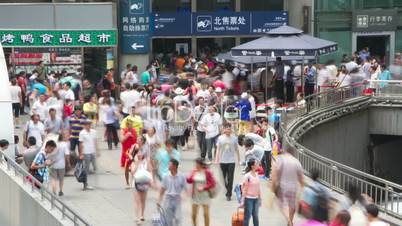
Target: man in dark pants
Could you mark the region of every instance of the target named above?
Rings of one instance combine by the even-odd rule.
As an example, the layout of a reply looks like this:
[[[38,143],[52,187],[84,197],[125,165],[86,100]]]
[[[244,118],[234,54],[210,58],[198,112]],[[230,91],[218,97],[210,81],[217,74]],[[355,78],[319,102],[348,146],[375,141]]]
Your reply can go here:
[[[195,113],[194,120],[194,128],[196,128],[196,131],[197,143],[199,147],[201,155],[203,154],[201,153],[206,153],[206,145],[205,132],[201,125],[199,125],[199,123],[204,115],[207,113],[205,104],[205,100],[203,97],[199,97],[198,100],[198,107],[197,105],[194,109],[194,115]]]
[[[285,67],[284,63],[282,61],[281,57],[277,57],[276,59],[275,72],[273,80],[275,81],[275,91],[276,99],[284,101],[284,83]]]
[[[309,97],[308,96],[313,94],[314,93],[315,81],[316,71],[315,67],[313,67],[312,63],[310,63],[304,72],[306,77],[304,90],[305,94],[305,97]]]
[[[231,124],[225,124],[223,134],[218,137],[217,144],[217,149],[215,158],[215,162],[220,164],[220,166],[222,173],[226,190],[226,195],[227,201],[230,201],[231,199],[233,187],[233,181],[236,162],[235,154],[239,163],[240,163],[240,159],[238,147],[237,143],[238,143],[236,136],[233,135],[231,131]]]
[[[271,169],[272,150],[273,144],[274,141],[277,140],[277,136],[274,128],[269,124],[268,120],[264,120],[263,123],[263,124],[266,129],[266,140],[267,142],[266,149],[264,152],[264,156],[262,162],[262,166],[264,170],[264,174],[265,178],[263,179],[268,179],[270,175]]]
[[[286,78],[286,101],[284,102],[288,103],[292,103],[294,98],[294,65],[291,65],[291,66],[287,73]]]

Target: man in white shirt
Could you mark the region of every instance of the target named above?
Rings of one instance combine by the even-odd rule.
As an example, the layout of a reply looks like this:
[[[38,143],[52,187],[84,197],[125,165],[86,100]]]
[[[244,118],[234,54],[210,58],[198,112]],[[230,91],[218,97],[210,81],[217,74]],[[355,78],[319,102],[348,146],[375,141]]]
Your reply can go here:
[[[32,109],[32,113],[34,114],[38,114],[42,123],[45,119],[46,121],[48,111],[47,104],[45,101],[46,98],[45,95],[41,94],[39,97],[39,100],[38,100],[33,104]]]
[[[130,71],[131,71],[131,64],[127,64],[126,67],[126,69],[122,71],[120,76],[122,84],[124,82],[126,78],[126,74]]]
[[[211,97],[211,95],[208,89],[206,88],[208,88],[208,84],[204,83],[203,85],[202,83],[202,86],[200,90],[199,89],[196,95],[196,97],[203,97],[205,100],[206,101],[208,102],[210,97]]]
[[[366,207],[367,215],[369,223],[369,226],[389,226],[391,225],[383,221],[378,217],[379,213],[379,211],[378,207],[374,204],[368,204]]]
[[[44,123],[40,122],[40,118],[38,114],[33,114],[30,121],[28,121],[24,129],[23,139],[24,141],[24,146],[28,147],[28,146],[27,142],[29,137],[33,137],[36,139],[36,143],[38,147],[41,147],[44,139],[45,131]]]
[[[79,155],[80,159],[84,161],[84,166],[88,176],[89,172],[89,167],[91,163],[95,172],[97,170],[96,163],[96,155],[100,156],[99,155],[99,154],[97,146],[97,137],[96,130],[92,129],[91,126],[91,120],[86,120],[84,123],[84,129],[80,132],[79,137]],[[89,187],[87,182],[88,181],[84,182],[84,190],[89,190],[93,188]]]
[[[216,146],[216,142],[218,137],[220,133],[220,128],[222,124],[222,119],[219,113],[216,112],[216,108],[213,106],[209,106],[209,113],[205,115],[202,119],[200,123],[203,128],[205,132],[206,144],[206,151],[208,155],[209,162],[206,163],[210,164],[212,160],[212,148]],[[201,158],[205,159],[206,153],[201,153]]]
[[[196,129],[197,142],[200,150],[200,154],[205,153],[206,153],[206,146],[205,131],[200,123],[202,119],[207,113],[207,107],[205,104],[205,100],[203,97],[199,97],[198,100],[198,104],[194,109],[194,126]]]
[[[125,86],[126,90],[120,93],[121,106],[121,110],[124,118],[128,116],[132,107],[135,106],[139,99],[139,94],[138,92],[131,89],[132,88],[130,84],[129,83],[125,83]]]
[[[11,96],[12,106],[14,117],[14,121],[16,128],[19,128],[19,122],[20,124],[19,117],[19,116],[22,104],[22,97],[21,90],[20,86],[17,85],[16,79],[12,79],[11,81],[10,92]]]
[[[69,82],[65,82],[63,85],[63,89],[59,91],[59,96],[60,94],[61,99],[66,100],[70,100],[74,101],[75,99],[75,95],[73,91],[71,89],[71,83]]]

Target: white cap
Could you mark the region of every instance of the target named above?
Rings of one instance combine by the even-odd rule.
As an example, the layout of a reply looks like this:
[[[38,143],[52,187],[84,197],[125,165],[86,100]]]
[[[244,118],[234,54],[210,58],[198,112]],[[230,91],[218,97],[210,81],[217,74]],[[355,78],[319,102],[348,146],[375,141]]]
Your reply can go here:
[[[181,88],[179,87],[175,89],[174,93],[178,95],[182,95],[184,92],[185,91]]]

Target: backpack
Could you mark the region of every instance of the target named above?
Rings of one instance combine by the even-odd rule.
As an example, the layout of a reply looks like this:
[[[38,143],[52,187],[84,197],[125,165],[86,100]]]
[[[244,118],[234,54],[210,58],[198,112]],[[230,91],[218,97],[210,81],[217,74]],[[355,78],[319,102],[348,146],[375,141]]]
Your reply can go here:
[[[321,222],[325,222],[329,220],[328,212],[329,202],[327,195],[324,189],[319,186],[318,186],[310,185],[312,186],[308,186],[315,194],[315,199],[316,201],[314,206],[312,206],[313,218],[314,219]]]

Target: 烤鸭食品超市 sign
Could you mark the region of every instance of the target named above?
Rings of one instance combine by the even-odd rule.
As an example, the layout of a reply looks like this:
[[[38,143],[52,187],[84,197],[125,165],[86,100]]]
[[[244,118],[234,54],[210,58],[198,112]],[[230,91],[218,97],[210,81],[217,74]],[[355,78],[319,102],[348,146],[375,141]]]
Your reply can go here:
[[[117,32],[114,30],[0,30],[0,36],[2,47],[109,47],[117,45]]]

